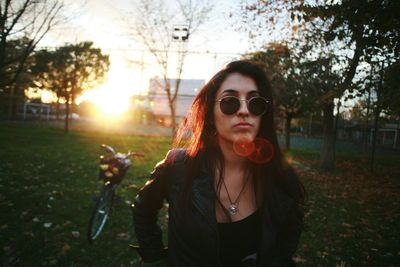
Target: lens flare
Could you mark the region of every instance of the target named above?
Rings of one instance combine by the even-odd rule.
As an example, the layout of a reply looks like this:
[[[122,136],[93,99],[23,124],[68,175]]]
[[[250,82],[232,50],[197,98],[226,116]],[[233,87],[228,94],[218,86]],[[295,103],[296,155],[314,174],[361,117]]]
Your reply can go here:
[[[272,158],[274,154],[274,149],[272,144],[268,140],[261,138],[256,138],[253,143],[254,147],[254,152],[249,155],[248,156],[249,160],[253,161],[254,163],[261,164],[269,162]]]
[[[255,145],[250,139],[246,138],[242,138],[237,140],[233,143],[233,149],[236,154],[240,156],[246,157],[252,154],[253,153],[255,149]]]

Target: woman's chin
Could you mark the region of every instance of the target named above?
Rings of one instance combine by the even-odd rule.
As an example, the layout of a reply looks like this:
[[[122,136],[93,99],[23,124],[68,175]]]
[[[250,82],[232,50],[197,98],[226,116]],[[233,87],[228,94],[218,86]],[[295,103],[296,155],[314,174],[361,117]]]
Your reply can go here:
[[[255,135],[249,132],[237,132],[239,133],[235,133],[233,137],[233,143],[238,142],[245,142],[243,143],[249,142],[253,142],[255,138]]]
[[[246,157],[253,153],[255,149],[255,145],[252,138],[246,138],[240,138],[233,142],[233,149],[236,154],[240,156]]]

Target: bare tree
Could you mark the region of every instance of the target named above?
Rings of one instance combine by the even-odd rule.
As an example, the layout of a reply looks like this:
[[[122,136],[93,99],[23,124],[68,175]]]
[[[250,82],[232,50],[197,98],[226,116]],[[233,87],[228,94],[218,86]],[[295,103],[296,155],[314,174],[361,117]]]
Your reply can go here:
[[[11,118],[13,110],[14,85],[23,70],[29,55],[33,52],[37,45],[50,30],[57,24],[61,22],[60,12],[64,5],[63,1],[53,0],[0,0],[0,88],[9,92],[9,107],[8,118]],[[23,40],[17,50],[13,44],[18,40]]]
[[[160,69],[162,77],[164,90],[168,98],[172,124],[172,134],[175,135],[176,131],[176,103],[179,90],[182,72],[184,68],[184,64],[188,51],[189,36],[193,34],[209,19],[209,15],[213,8],[213,4],[207,0],[175,0],[176,5],[175,9],[167,5],[165,1],[159,0],[136,0],[136,8],[133,21],[130,25],[130,31],[134,39],[142,44],[150,53],[155,59]],[[175,74],[176,82],[172,88],[170,78],[173,72],[171,70],[171,57],[174,49],[177,54],[177,58]]]

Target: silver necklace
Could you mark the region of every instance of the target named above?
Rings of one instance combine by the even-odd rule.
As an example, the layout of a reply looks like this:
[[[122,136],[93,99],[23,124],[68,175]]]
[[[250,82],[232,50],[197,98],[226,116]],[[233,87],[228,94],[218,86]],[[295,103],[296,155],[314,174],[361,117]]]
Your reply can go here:
[[[237,214],[238,210],[238,201],[240,197],[246,186],[247,182],[249,178],[248,175],[244,184],[235,201],[232,201],[232,200],[229,193],[226,185],[224,181],[224,179],[222,179],[222,182],[227,193],[230,204],[228,207],[228,211],[231,216],[233,216]]]

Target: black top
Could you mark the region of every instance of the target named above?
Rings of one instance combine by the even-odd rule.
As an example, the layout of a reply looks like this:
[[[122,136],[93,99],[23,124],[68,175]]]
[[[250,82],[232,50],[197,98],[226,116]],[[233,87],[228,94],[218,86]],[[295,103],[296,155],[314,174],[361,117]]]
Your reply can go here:
[[[194,267],[215,266],[222,267],[220,249],[220,236],[218,232],[218,225],[215,221],[215,206],[216,196],[214,186],[214,178],[206,160],[207,155],[201,152],[197,159],[199,170],[194,176],[191,187],[187,187],[187,178],[189,173],[188,156],[185,150],[174,149],[169,152],[165,160],[156,165],[150,179],[139,192],[132,206],[135,232],[140,247],[138,251],[144,262],[153,262],[163,260],[168,261],[168,266],[179,267]],[[299,212],[302,213],[301,207],[279,186],[273,186],[270,192],[270,197],[275,199],[277,205],[272,207],[263,202],[258,212],[261,223],[260,241],[257,247],[257,261],[256,266],[270,266],[291,267],[295,266],[293,259],[302,230]],[[169,203],[168,216],[168,251],[163,243],[163,232],[158,221],[159,210],[163,207],[166,199]],[[191,200],[187,209],[182,209],[182,193],[187,189]],[[287,177],[291,183],[298,183],[297,175]],[[243,266],[251,266],[256,264],[246,264]]]
[[[241,266],[242,261],[249,260],[255,260],[255,255],[259,246],[261,234],[261,224],[259,211],[258,210],[242,220],[229,223],[218,223],[218,227],[220,239],[220,254],[222,265],[228,267]]]

